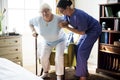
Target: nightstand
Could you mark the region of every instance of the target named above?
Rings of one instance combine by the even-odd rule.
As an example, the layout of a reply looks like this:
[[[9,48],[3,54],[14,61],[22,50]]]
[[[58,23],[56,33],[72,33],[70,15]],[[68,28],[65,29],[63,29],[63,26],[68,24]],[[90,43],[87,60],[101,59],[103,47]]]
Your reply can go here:
[[[16,63],[21,65],[22,66],[23,66],[22,55],[22,36],[20,35],[14,35],[10,36],[0,36],[0,57],[9,59],[10,60]]]

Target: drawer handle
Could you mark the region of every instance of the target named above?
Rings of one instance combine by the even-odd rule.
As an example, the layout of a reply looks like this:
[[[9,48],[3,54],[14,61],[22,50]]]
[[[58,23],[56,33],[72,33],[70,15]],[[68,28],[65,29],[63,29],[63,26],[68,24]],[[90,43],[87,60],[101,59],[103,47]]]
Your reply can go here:
[[[104,48],[103,46],[103,50],[106,50],[105,46]]]
[[[15,42],[17,43],[19,41],[16,40]]]
[[[16,57],[16,59],[19,59],[19,57]]]
[[[18,51],[18,49],[14,49],[17,51]]]

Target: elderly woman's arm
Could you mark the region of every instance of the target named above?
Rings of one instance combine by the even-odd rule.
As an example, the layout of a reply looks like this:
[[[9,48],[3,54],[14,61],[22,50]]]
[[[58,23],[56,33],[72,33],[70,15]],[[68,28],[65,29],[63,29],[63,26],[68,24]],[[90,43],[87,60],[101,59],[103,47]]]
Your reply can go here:
[[[32,31],[32,33],[33,37],[37,37],[38,34],[35,29],[33,25],[31,24],[30,23],[30,28]]]

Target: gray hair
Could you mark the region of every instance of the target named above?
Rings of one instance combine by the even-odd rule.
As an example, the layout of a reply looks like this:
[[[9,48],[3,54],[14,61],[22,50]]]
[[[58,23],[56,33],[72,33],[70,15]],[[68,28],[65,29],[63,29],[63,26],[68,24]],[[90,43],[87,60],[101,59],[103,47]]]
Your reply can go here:
[[[52,9],[49,4],[45,3],[43,3],[40,7],[40,11],[42,11],[44,9],[50,9],[48,10],[52,11]]]

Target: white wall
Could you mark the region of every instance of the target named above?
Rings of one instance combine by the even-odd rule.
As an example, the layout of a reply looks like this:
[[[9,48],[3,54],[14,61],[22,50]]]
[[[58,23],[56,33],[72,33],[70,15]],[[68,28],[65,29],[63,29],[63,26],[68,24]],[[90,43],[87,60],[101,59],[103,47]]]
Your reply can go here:
[[[106,1],[108,0],[91,0],[93,1],[89,0],[75,0],[75,7],[83,10],[92,16],[97,19],[99,19],[99,4],[104,3],[108,2]]]
[[[84,10],[86,12],[96,19],[99,20],[99,4],[105,3],[108,1],[106,0],[75,0],[75,6],[76,8]],[[97,64],[97,60],[98,48],[98,41],[97,41],[94,46],[91,52],[91,54],[88,62],[93,64]]]
[[[2,0],[0,0],[0,11],[1,13],[2,5]]]

